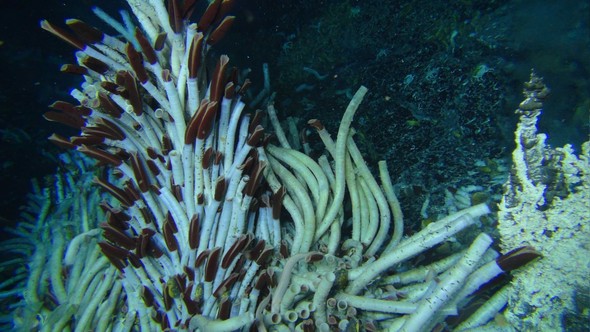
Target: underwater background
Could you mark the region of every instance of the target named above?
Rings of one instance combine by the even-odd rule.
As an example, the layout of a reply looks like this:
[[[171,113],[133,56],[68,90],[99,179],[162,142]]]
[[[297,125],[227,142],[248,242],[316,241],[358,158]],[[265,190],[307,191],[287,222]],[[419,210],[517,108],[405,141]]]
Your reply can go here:
[[[337,129],[341,114],[357,87],[362,84],[368,87],[370,94],[363,106],[371,112],[360,113],[356,121],[357,141],[369,166],[386,159],[407,220],[406,232],[412,233],[431,221],[419,211],[427,196],[433,209],[444,206],[446,193],[482,183],[490,184],[479,201],[496,202],[508,175],[517,117],[513,113],[522,99],[521,88],[533,68],[551,90],[550,98],[546,99],[538,130],[548,135],[548,143],[553,146],[572,144],[577,153],[590,134],[590,2],[586,1],[352,1],[304,1],[240,0],[234,9],[237,19],[230,33],[213,51],[213,57],[228,53],[233,66],[250,69],[255,91],[262,88],[261,68],[264,62],[269,64],[272,91],[276,93],[276,107],[281,118],[293,117],[302,128],[309,118],[319,118],[328,128]],[[75,16],[94,26],[105,26],[89,11],[93,5],[113,14],[126,5],[120,1],[27,1],[5,0],[0,3],[0,181],[0,215],[3,227],[17,224],[33,177],[43,183],[44,177],[57,171],[59,149],[45,140],[53,131],[68,136],[76,132],[42,119],[42,115],[54,100],[70,100],[69,91],[80,84],[79,78],[58,72],[60,66],[73,60],[73,49],[38,28],[41,19],[59,22]]]
[[[242,1],[234,8],[237,19],[236,26],[215,52],[229,55],[234,66],[252,69],[251,79],[260,87],[262,63],[269,63],[273,91],[277,93],[279,115],[297,117],[303,122],[314,116],[333,128],[338,122],[340,109],[348,102],[352,89],[360,84],[367,85],[372,95],[368,109],[379,110],[360,118],[356,127],[369,163],[384,158],[389,162],[395,182],[404,183],[418,195],[426,188],[459,185],[474,158],[490,161],[482,167],[492,177],[496,161],[508,157],[513,146],[512,135],[517,119],[513,114],[519,100],[522,85],[533,67],[552,90],[540,122],[540,131],[548,134],[550,144],[558,147],[571,142],[577,149],[588,136],[590,95],[590,4],[586,1],[370,1]],[[42,115],[53,100],[69,98],[69,90],[76,85],[79,78],[59,73],[59,67],[72,59],[73,49],[51,38],[38,27],[41,18],[58,21],[75,16],[99,27],[102,23],[89,11],[92,5],[114,13],[123,5],[118,1],[27,1],[5,0],[0,3],[0,51],[1,81],[0,98],[1,168],[0,215],[7,224],[16,222],[32,179],[55,172],[58,149],[45,140],[53,132],[64,133],[64,126],[45,121]]]

